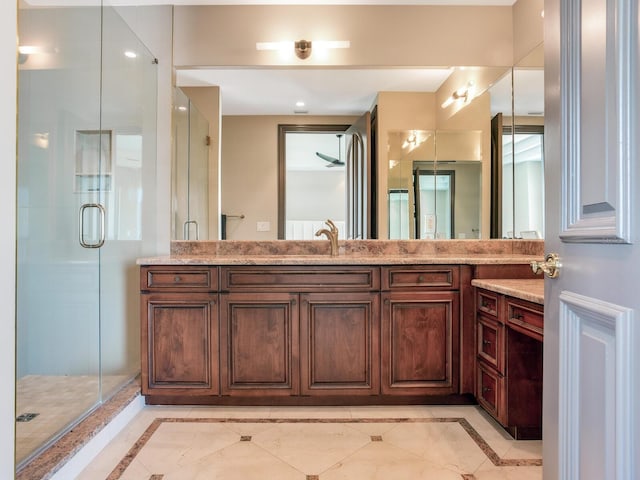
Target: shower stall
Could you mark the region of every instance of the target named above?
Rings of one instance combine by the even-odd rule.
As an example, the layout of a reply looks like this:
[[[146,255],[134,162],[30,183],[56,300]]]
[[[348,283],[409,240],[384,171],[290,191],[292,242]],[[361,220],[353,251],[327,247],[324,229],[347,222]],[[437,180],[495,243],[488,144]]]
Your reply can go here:
[[[155,226],[157,62],[116,11],[97,0],[94,6],[31,8],[22,2],[19,12],[18,102],[17,303],[16,451],[18,468],[101,404],[139,373],[139,310],[137,294],[138,274],[135,258],[154,253]]]

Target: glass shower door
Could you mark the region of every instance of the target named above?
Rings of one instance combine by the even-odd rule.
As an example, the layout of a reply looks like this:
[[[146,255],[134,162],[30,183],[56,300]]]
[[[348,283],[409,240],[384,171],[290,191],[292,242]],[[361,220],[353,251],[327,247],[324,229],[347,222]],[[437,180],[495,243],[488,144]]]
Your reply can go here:
[[[17,302],[17,432],[16,447],[18,468],[103,402],[140,371],[137,258],[155,253],[156,111],[157,63],[114,8],[102,7],[99,0],[94,7],[73,7],[26,9],[19,12],[20,46],[29,46],[19,58]]]
[[[16,444],[17,464],[21,463],[98,403],[100,396],[99,302],[100,290],[99,249],[80,246],[99,243],[101,236],[100,198],[107,181],[105,173],[109,145],[100,122],[100,83],[101,13],[99,7],[20,9],[19,14],[20,55],[19,60],[18,113],[17,340],[17,413]]]
[[[111,133],[113,149],[112,153],[110,187],[101,192],[106,214],[106,237],[104,245],[100,250],[100,310],[101,400],[105,400],[140,371],[139,298],[139,280],[136,258],[152,255],[155,251],[156,212],[155,208],[156,158],[157,61],[114,8],[105,7],[103,11],[102,90],[101,124],[103,129]]]

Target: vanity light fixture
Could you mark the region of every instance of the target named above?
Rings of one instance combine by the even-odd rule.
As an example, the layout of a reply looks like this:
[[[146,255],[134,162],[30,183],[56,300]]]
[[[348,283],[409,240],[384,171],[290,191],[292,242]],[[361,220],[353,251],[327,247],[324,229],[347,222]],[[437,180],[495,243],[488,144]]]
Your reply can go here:
[[[55,54],[59,52],[58,48],[54,47],[48,47],[33,45],[19,45],[18,48],[18,63],[22,65],[28,60],[31,55],[51,54]]]
[[[448,107],[455,102],[460,101],[464,103],[471,101],[474,97],[475,88],[474,87],[474,83],[470,81],[465,87],[462,87],[454,91],[451,96],[444,101],[441,106],[443,109]]]
[[[318,50],[323,49],[327,49],[350,48],[350,41],[314,41],[301,39],[297,41],[265,42],[256,42],[256,50],[276,50],[285,52],[293,50],[298,58],[305,59],[311,55],[312,51],[312,47],[314,47]]]
[[[430,137],[430,133],[426,133],[422,131],[413,130],[409,132],[407,137],[404,141],[402,145],[402,149],[408,149],[408,152],[411,152],[425,142]]]

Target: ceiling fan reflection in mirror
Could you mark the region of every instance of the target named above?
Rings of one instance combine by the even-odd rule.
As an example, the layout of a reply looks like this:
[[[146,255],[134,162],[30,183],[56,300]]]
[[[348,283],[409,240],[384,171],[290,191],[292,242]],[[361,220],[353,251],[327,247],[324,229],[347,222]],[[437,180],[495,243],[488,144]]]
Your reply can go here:
[[[318,157],[330,163],[325,167],[329,168],[343,166],[346,164],[342,161],[341,144],[341,140],[342,134],[337,134],[338,142],[338,154],[339,158],[335,158],[335,157],[318,152],[315,152]]]

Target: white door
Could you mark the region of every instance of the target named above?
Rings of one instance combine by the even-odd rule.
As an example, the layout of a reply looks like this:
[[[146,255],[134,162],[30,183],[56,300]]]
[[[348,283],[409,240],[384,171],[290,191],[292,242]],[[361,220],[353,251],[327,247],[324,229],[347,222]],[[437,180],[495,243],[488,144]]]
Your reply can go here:
[[[638,137],[640,107],[638,29],[638,0],[545,0],[545,111],[546,251],[558,253],[562,265],[558,279],[545,279],[544,423],[544,480],[635,480],[640,478],[639,354],[640,288],[640,220]]]

